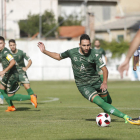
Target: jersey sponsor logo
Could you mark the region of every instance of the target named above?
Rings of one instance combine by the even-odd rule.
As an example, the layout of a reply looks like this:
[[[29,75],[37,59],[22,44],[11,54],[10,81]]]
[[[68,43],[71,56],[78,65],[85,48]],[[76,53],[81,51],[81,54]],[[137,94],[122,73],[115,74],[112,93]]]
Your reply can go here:
[[[84,64],[82,63],[80,70],[80,71],[85,70],[86,70]]]
[[[74,61],[78,61],[77,57],[74,57]]]
[[[10,61],[13,59],[13,56],[10,54],[8,54],[6,58],[9,62]]]

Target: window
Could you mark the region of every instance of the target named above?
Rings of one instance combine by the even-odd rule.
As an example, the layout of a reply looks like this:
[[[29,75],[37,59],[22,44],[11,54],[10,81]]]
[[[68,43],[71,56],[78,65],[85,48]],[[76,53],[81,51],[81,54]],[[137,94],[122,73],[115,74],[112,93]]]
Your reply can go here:
[[[124,40],[124,35],[118,35],[117,37],[117,41],[120,42]]]
[[[111,6],[103,6],[103,20],[109,20],[111,18],[111,14],[110,11],[111,13],[110,7]]]

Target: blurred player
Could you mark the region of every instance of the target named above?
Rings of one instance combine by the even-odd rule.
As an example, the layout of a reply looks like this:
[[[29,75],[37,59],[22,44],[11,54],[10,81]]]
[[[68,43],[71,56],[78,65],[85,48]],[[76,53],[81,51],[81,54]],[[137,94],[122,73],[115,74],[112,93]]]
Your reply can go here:
[[[29,80],[27,76],[27,72],[26,74],[27,69],[31,66],[32,62],[29,56],[27,56],[27,54],[21,50],[17,49],[16,46],[16,41],[14,39],[10,39],[12,40],[9,40],[9,45],[10,49],[15,61],[16,61],[17,64],[16,67],[19,74],[19,81],[24,87],[27,91],[28,93],[28,95],[33,95],[33,94],[35,95],[32,89],[31,89]],[[28,62],[27,66],[25,66],[24,60],[25,58]]]
[[[0,62],[1,62],[3,67],[3,71],[0,71],[0,76],[2,76],[2,78],[0,86],[0,91],[4,97],[7,102],[9,106],[6,111],[6,112],[15,111],[16,109],[12,102],[12,101],[16,100],[17,101],[32,100],[30,101],[35,104],[35,107],[37,107],[37,100],[35,96],[33,95],[27,95],[15,94],[15,92],[19,89],[18,80],[18,73],[15,65],[16,63],[16,62],[10,52],[5,46],[5,40],[1,35],[0,38]]]
[[[60,54],[52,52],[47,51],[45,48],[44,44],[41,42],[38,43],[38,47],[40,48],[41,52],[57,60],[61,60],[69,57],[71,59],[74,76],[77,87],[82,95],[87,99],[92,102],[96,104],[100,107],[106,112],[110,114],[112,114],[116,116],[124,119],[126,123],[132,121],[129,116],[121,112],[117,109],[111,105],[112,100],[107,90],[107,85],[108,71],[102,59],[99,55],[96,55],[93,49],[90,49],[91,47],[90,39],[88,35],[84,34],[80,37],[80,41],[79,46],[78,48],[71,49],[64,52]],[[96,69],[96,65],[97,66],[103,71],[103,83]],[[140,122],[133,121],[133,123],[138,124],[140,124]]]
[[[106,54],[103,48],[100,47],[100,41],[96,39],[94,43],[94,47],[93,51],[94,49],[96,56],[97,54],[100,55],[100,56],[102,59],[104,55],[105,60],[105,64],[107,64],[107,59]],[[101,69],[97,67],[98,74],[100,75],[102,82],[103,80],[103,73]]]
[[[130,46],[126,57],[124,62],[120,65],[118,69],[120,73],[121,77],[122,79],[123,77],[123,72],[126,71],[126,75],[128,73],[129,65],[130,58],[131,58],[134,53],[138,48],[140,45],[140,29],[139,29],[133,40],[134,41],[132,41]]]

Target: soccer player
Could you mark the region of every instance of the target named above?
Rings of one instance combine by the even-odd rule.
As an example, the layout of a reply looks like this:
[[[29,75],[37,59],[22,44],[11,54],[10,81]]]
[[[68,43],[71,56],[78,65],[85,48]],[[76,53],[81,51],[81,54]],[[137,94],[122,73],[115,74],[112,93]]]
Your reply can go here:
[[[130,46],[126,57],[124,62],[120,65],[118,69],[120,73],[121,77],[122,79],[123,77],[123,72],[126,71],[126,75],[128,73],[129,65],[129,63],[130,59],[134,53],[138,48],[140,45],[140,29],[139,29],[134,38],[132,41]]]
[[[102,59],[104,55],[105,60],[105,64],[107,64],[107,59],[106,54],[103,48],[100,47],[100,41],[96,39],[94,43],[94,46],[93,51],[94,49],[96,56],[97,54],[100,55],[100,56]],[[100,75],[102,82],[103,80],[103,73],[101,69],[97,67],[98,74]]]
[[[87,34],[83,34],[80,38],[80,43],[78,48],[71,49],[64,52],[60,54],[58,53],[50,52],[45,49],[45,45],[41,42],[38,43],[38,47],[40,48],[41,52],[57,60],[61,60],[69,57],[71,59],[73,71],[74,73],[75,82],[81,94],[87,99],[92,102],[96,104],[100,107],[106,112],[110,114],[112,114],[125,120],[125,123],[129,122],[131,123],[130,118],[129,116],[121,112],[117,109],[111,105],[111,103],[112,101],[108,91],[107,90],[107,83],[108,71],[102,59],[98,54],[97,56],[92,48],[91,50],[91,45],[89,36]],[[103,72],[103,82],[102,82],[100,77],[97,72],[96,68],[96,64]],[[139,122],[135,124],[140,124]]]
[[[0,94],[1,92],[7,102],[9,106],[6,111],[6,112],[15,111],[16,109],[12,102],[13,101],[15,100],[18,101],[31,100],[32,103],[34,103],[36,109],[37,107],[37,100],[35,96],[33,95],[27,95],[15,94],[15,92],[19,89],[18,80],[18,73],[15,65],[16,63],[16,62],[13,57],[9,50],[5,47],[5,40],[1,35],[0,38],[0,62],[1,62],[3,67],[3,71],[0,71],[0,76],[2,76],[2,78],[0,86]]]
[[[27,72],[26,74],[27,69],[31,66],[32,62],[32,61],[28,55],[24,52],[23,51],[16,48],[16,41],[14,39],[10,39],[12,40],[9,40],[9,46],[13,57],[17,64],[16,67],[19,74],[19,81],[24,87],[27,91],[28,95],[32,95],[34,94],[36,96],[30,86],[30,84],[29,80],[27,76]],[[25,66],[24,60],[25,58],[28,62],[27,66]]]

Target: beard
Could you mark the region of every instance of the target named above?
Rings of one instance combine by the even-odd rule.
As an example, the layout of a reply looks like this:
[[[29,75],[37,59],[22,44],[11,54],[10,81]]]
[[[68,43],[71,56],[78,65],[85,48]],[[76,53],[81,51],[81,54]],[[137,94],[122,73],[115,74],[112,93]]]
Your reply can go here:
[[[82,48],[81,46],[81,50],[84,55],[87,55],[89,53],[89,49],[88,52],[85,52]]]

